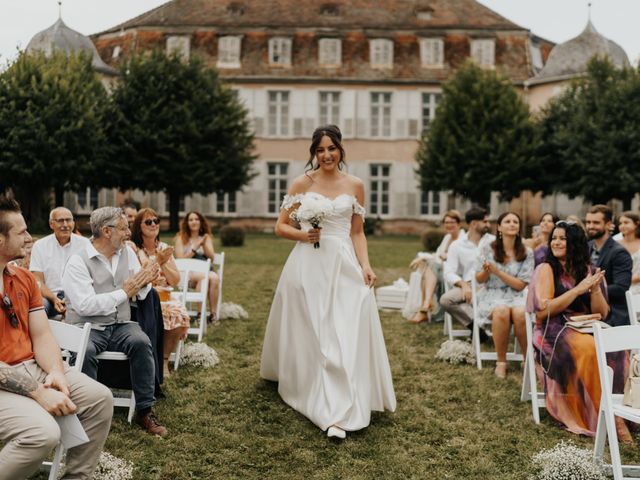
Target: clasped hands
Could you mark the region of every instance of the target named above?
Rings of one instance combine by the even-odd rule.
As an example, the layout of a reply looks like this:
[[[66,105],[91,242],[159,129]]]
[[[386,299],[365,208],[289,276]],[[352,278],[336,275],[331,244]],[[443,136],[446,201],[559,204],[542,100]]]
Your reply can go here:
[[[76,405],[71,401],[68,383],[64,373],[59,371],[52,371],[46,376],[44,384],[38,384],[38,387],[30,395],[35,400],[49,413],[54,416],[63,416],[75,413],[77,409]]]
[[[599,268],[592,274],[590,271],[587,275],[576,287],[579,294],[583,294],[589,292],[596,291],[600,290],[597,288],[594,290],[594,287],[599,287],[603,281],[605,277],[605,271]]]
[[[125,281],[122,288],[126,293],[129,298],[135,296],[138,292],[140,290],[157,278],[160,272],[160,264],[156,261],[150,261],[145,263],[139,271]]]

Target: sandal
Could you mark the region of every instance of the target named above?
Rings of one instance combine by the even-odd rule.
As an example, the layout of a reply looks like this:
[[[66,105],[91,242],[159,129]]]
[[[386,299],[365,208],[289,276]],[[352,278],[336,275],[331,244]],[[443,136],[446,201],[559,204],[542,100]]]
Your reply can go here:
[[[495,375],[499,378],[504,379],[507,377],[507,369],[508,365],[507,362],[496,362],[496,366],[494,371]]]

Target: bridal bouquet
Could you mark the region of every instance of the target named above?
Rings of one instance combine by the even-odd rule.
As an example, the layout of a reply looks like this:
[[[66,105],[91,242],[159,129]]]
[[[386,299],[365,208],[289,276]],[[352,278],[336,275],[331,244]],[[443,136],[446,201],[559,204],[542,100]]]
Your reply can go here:
[[[333,212],[333,205],[330,199],[318,194],[310,193],[306,193],[300,203],[299,208],[291,213],[291,218],[300,223],[303,222],[309,223],[314,228],[320,228],[323,220],[328,215]],[[318,249],[320,245],[318,241],[314,244],[314,248]]]

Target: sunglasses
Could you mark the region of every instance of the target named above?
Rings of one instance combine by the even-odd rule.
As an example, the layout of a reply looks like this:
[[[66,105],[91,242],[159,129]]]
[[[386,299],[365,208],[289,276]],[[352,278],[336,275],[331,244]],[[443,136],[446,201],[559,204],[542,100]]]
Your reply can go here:
[[[2,298],[2,304],[8,315],[11,326],[15,328],[18,328],[19,323],[17,315],[12,304],[11,300],[7,294],[4,294]]]
[[[158,218],[154,218],[152,219],[148,219],[144,221],[144,224],[148,226],[150,226],[153,224],[158,225],[160,224],[160,220]]]

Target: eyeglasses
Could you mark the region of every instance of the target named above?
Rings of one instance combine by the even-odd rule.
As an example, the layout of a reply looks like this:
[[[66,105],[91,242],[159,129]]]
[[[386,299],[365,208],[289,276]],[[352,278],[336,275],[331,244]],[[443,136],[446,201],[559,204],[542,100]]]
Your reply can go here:
[[[154,218],[152,219],[148,219],[144,221],[144,224],[148,226],[150,226],[153,224],[158,225],[160,224],[160,220],[158,218]]]
[[[58,225],[62,225],[65,223],[74,223],[74,222],[73,218],[63,218],[59,219],[54,219],[53,221],[57,223]]]
[[[4,308],[7,312],[11,326],[17,329],[19,324],[18,318],[13,306],[11,300],[7,294],[4,294],[2,298],[2,303]]]

